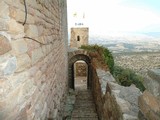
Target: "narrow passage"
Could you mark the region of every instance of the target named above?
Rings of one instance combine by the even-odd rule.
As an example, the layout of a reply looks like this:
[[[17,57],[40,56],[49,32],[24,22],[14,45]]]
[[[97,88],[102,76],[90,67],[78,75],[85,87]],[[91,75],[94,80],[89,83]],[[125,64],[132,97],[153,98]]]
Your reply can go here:
[[[75,105],[74,103],[72,114],[71,116],[71,120],[98,120],[98,116],[96,112],[95,105],[94,103],[92,94],[90,90],[87,90],[86,85],[86,80],[82,79],[78,79],[80,80],[74,80],[79,82],[78,83],[75,87],[76,89]]]

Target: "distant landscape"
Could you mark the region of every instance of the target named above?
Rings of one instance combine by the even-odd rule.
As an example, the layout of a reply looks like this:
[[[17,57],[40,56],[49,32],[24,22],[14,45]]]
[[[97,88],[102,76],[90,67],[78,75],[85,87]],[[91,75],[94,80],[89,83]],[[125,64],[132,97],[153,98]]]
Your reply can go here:
[[[101,45],[108,48],[113,54],[115,60],[115,64],[124,68],[129,68],[142,75],[145,76],[148,70],[149,69],[156,68],[160,68],[160,33],[146,33],[140,34],[135,33],[133,34],[124,34],[120,36],[119,35],[115,36],[99,36],[93,35],[95,36],[90,36],[89,44],[96,44]]]
[[[112,53],[116,53],[133,52],[156,52],[160,51],[160,33],[156,33],[158,32],[154,33],[142,33],[144,34],[136,33],[130,33],[118,35],[107,35],[105,36],[91,35],[89,40],[89,44],[94,44],[103,45],[103,46],[108,48]]]

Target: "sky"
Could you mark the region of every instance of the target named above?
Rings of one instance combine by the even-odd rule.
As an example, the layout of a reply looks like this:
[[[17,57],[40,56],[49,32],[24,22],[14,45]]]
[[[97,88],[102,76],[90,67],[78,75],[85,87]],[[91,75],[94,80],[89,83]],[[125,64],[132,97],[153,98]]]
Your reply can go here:
[[[83,23],[84,28],[85,26],[89,27],[90,31],[90,33],[97,34],[103,34],[111,32],[116,32],[114,33],[121,32],[160,32],[160,0],[67,0],[68,20],[68,28],[75,27],[75,23]]]

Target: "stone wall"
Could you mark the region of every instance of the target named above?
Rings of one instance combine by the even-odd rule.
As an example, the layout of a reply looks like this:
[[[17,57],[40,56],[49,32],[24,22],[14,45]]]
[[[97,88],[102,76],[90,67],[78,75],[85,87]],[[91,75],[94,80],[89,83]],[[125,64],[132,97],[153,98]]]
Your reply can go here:
[[[77,61],[75,64],[75,73],[76,75],[74,76],[79,77],[87,77],[87,71],[88,73],[87,67],[88,67],[86,63],[83,61]]]
[[[55,118],[58,120],[62,118],[61,108],[63,105],[63,101],[65,97],[65,93],[67,90],[67,73],[68,69],[67,48],[67,25],[66,0],[26,0],[27,14],[27,18],[25,23],[25,8],[23,0],[1,0],[0,3],[0,120],[42,120],[51,118],[51,119]]]
[[[129,87],[125,87],[118,85],[113,77],[110,73],[100,69],[93,68],[93,80],[92,84],[93,88],[92,89],[94,98],[96,105],[97,110],[99,118],[102,120],[137,120],[139,116],[138,98],[141,94],[140,90],[133,85]]]
[[[142,113],[147,120],[160,120],[160,69],[152,69],[148,71],[148,75],[146,77],[144,81],[144,84],[146,88],[145,92],[139,97],[139,103],[140,109]]]

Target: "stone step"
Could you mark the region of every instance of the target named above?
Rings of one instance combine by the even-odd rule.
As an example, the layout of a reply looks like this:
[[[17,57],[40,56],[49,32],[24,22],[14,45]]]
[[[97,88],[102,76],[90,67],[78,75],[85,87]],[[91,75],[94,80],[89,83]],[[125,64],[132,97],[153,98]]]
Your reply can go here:
[[[82,117],[74,117],[70,119],[73,120],[98,120],[98,117],[86,117],[88,118]]]
[[[74,113],[80,113],[84,112],[85,114],[85,112],[96,113],[96,109],[88,108],[86,109],[76,109],[75,108]]]
[[[96,118],[92,117],[88,118],[90,117],[84,118],[85,117],[81,118],[83,117],[79,118],[75,117],[70,119],[73,120],[98,120],[97,116]]]
[[[98,117],[97,114],[98,113],[87,111],[89,112],[84,111],[86,112],[72,112],[72,117],[87,117],[85,118],[90,117]]]
[[[95,105],[85,105],[75,104],[74,107],[74,109],[84,109],[82,110],[90,108],[91,109],[95,109]]]
[[[98,120],[98,116],[96,111],[94,102],[93,99],[93,95],[92,97],[91,91],[84,89],[86,90],[80,89],[76,91],[76,98],[73,111],[72,110],[72,115],[71,120]]]

